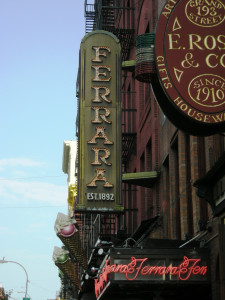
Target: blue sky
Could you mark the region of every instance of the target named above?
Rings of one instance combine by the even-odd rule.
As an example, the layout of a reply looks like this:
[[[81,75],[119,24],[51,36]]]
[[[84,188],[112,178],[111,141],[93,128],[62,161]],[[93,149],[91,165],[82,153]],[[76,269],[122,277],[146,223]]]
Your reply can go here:
[[[79,49],[81,40],[85,33],[84,0],[0,0],[0,133],[1,144],[0,149],[0,259],[17,262],[23,265],[27,271],[29,279],[28,293],[33,300],[41,300],[54,299],[60,285],[57,268],[52,260],[54,246],[61,246],[61,241],[55,236],[54,225],[58,212],[67,213],[67,177],[62,171],[63,140],[75,140],[76,100],[76,85]],[[25,290],[26,277],[22,267],[12,263],[0,264],[0,282],[7,291],[13,289],[12,298],[21,300],[25,294],[17,293]]]

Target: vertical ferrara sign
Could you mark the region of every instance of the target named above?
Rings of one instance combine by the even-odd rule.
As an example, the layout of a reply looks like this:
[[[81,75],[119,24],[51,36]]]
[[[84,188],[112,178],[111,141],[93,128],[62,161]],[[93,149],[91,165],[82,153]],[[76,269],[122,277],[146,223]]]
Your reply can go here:
[[[163,8],[159,18],[156,32],[155,45],[156,65],[158,76],[162,90],[167,99],[162,96],[156,97],[160,105],[168,117],[178,128],[182,127],[193,134],[199,133],[203,135],[207,135],[219,132],[225,130],[225,24],[225,2],[221,0],[168,0]]]
[[[80,51],[80,92],[79,123],[79,153],[78,186],[78,196],[77,211],[108,212],[122,211],[121,202],[121,118],[120,76],[121,68],[120,54],[121,50],[119,41],[113,34],[100,30],[88,34],[82,39]]]

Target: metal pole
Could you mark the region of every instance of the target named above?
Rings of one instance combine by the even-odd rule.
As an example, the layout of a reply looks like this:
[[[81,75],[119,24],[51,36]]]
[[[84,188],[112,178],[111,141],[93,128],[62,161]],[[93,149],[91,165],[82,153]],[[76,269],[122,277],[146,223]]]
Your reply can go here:
[[[4,257],[3,260],[0,260],[0,263],[14,263],[18,265],[23,268],[24,272],[25,270],[26,278],[26,287],[25,294],[25,298],[27,298],[28,283],[28,275],[26,270],[20,263],[13,261],[8,261],[4,260]]]
[[[27,296],[31,299],[29,300],[32,300],[32,298],[27,292]],[[17,291],[17,293],[24,293],[24,291]]]

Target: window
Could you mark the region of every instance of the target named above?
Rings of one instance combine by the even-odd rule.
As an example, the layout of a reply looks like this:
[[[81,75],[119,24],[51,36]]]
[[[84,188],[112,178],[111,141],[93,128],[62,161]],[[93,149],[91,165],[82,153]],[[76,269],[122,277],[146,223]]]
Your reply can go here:
[[[145,188],[143,187],[141,187],[141,218],[143,221],[146,217],[146,205],[145,200],[146,202],[145,195]],[[140,171],[143,172],[145,171],[145,153],[143,153],[140,160]]]
[[[146,150],[146,171],[152,171],[152,144],[151,140],[150,140],[147,145]]]
[[[205,146],[205,138],[203,137],[198,137],[198,166],[199,178],[203,177],[205,175],[206,171],[206,165]],[[207,221],[208,217],[208,214],[207,203],[205,200],[205,199],[200,198],[200,217],[201,221]]]
[[[193,215],[192,196],[192,191],[191,172],[191,159],[190,154],[191,156],[190,147],[190,139],[189,135],[186,135],[185,138],[185,148],[186,158],[185,156],[186,164],[186,186],[187,192],[186,190],[187,200],[187,214],[188,230],[188,234],[192,235],[193,233]]]
[[[168,233],[169,235],[170,229],[170,210],[172,207],[171,208],[170,197],[170,184],[169,165],[169,157],[167,157],[163,165],[163,187],[162,185],[163,194],[162,192],[163,197],[161,207],[162,212],[165,226],[164,228],[165,238],[169,238]]]
[[[172,190],[172,218],[173,226],[172,230],[173,230],[172,234],[176,239],[180,239],[181,237],[181,230],[180,209],[180,196],[179,175],[179,166],[178,145],[178,138],[176,138],[172,145],[171,150],[170,165],[171,163],[170,176],[170,186]]]

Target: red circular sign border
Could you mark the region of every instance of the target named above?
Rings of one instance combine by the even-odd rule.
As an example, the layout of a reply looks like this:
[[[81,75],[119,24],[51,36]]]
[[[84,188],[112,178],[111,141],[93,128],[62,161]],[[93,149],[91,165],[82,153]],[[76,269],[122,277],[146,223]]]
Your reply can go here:
[[[175,9],[183,0],[178,0],[170,10],[166,15],[165,7],[171,3],[176,1],[169,0],[165,5],[159,18],[156,32],[155,45],[156,68],[158,76],[162,89],[167,96],[168,100],[177,110],[178,112],[190,121],[208,127],[209,123],[213,126],[218,129],[217,125],[221,124],[225,127],[225,121],[220,122],[217,118],[214,123],[210,122],[209,117],[220,114],[225,114],[225,108],[217,112],[213,112],[213,113],[209,111],[205,112],[191,105],[179,92],[175,86],[174,81],[172,80],[170,72],[168,70],[168,65],[167,61],[165,57],[165,43],[167,32],[168,26]],[[189,112],[195,110],[197,116],[194,120],[191,116],[184,112],[184,108],[186,108],[185,110]],[[170,88],[168,93],[168,85],[172,85],[172,88]],[[182,106],[183,110],[178,106],[178,102]],[[164,81],[166,77],[168,78],[167,81]],[[188,4],[191,2],[186,3],[186,0],[184,4]],[[222,105],[225,106],[224,102]],[[222,24],[224,20],[220,23]],[[205,75],[210,75],[209,73]],[[200,76],[199,74],[196,78]],[[163,11],[165,14],[163,15]],[[173,102],[176,101],[177,103]]]

